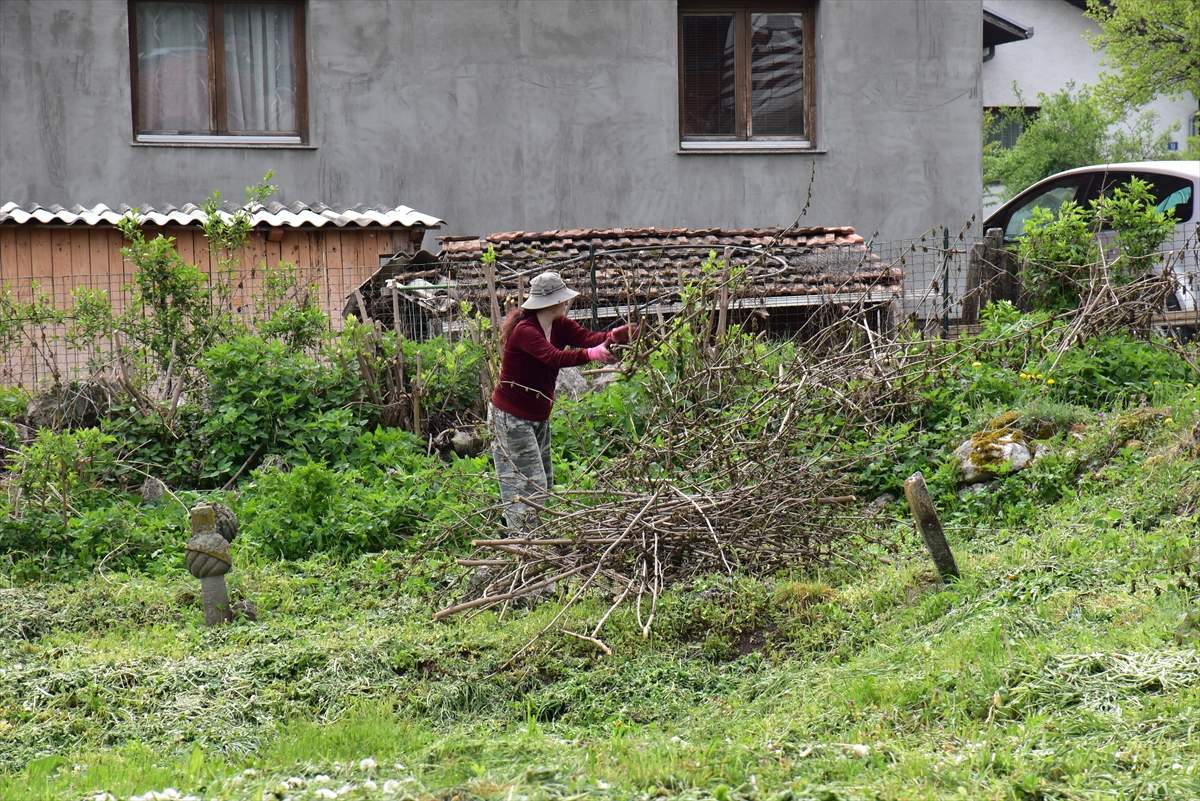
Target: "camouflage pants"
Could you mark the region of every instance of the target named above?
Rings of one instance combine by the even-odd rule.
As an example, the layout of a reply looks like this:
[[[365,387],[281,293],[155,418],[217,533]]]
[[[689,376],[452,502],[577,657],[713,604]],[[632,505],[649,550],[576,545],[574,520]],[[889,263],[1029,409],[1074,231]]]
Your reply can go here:
[[[536,511],[529,506],[516,500],[519,496],[540,502],[553,481],[550,445],[550,421],[531,421],[513,415],[489,405],[488,417],[493,436],[492,452],[499,482],[501,501],[506,505],[504,524],[511,533],[527,532],[537,524]]]

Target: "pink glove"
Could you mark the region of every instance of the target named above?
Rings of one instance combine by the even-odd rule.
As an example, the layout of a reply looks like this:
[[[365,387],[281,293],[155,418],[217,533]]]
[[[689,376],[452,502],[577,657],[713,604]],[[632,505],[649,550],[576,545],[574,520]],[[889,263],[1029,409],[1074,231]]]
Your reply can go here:
[[[608,341],[620,344],[625,344],[637,338],[640,332],[640,326],[635,323],[624,325],[610,331],[608,335]]]
[[[606,364],[614,361],[614,356],[609,350],[606,344],[602,344],[586,349],[585,353],[590,361],[598,361]]]

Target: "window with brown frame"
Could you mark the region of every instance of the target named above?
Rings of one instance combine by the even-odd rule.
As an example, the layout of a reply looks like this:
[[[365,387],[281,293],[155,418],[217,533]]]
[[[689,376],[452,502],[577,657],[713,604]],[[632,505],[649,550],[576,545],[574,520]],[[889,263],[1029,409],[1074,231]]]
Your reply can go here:
[[[129,0],[129,19],[134,133],[138,142],[303,143],[307,126],[304,0]]]
[[[814,144],[814,88],[813,77],[814,3],[810,0],[743,2],[719,2],[715,0],[679,0],[679,103],[681,145],[686,148],[766,148],[789,147],[812,148]]]

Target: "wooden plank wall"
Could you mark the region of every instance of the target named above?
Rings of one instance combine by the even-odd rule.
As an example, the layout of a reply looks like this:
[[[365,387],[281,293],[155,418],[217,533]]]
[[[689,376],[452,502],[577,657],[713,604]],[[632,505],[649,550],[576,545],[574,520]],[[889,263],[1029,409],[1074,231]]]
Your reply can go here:
[[[380,256],[397,252],[415,252],[420,243],[419,235],[404,228],[298,229],[286,228],[281,231],[255,230],[236,260],[233,297],[235,309],[249,320],[254,319],[257,305],[263,295],[266,268],[286,262],[294,264],[301,280],[317,287],[318,303],[339,328],[345,298],[379,266]],[[25,225],[0,225],[0,282],[21,302],[32,300],[34,288],[49,297],[58,309],[70,309],[75,288],[82,287],[106,291],[117,313],[124,310],[129,302],[132,267],[120,254],[124,241],[119,231],[112,227]],[[0,355],[0,383],[32,385],[46,381],[52,374],[32,346],[26,345]],[[179,256],[211,277],[219,267],[199,227],[173,227],[162,229],[147,227],[147,236],[162,234],[174,237]],[[85,365],[86,355],[67,352],[60,346],[52,356],[67,373],[76,373]]]

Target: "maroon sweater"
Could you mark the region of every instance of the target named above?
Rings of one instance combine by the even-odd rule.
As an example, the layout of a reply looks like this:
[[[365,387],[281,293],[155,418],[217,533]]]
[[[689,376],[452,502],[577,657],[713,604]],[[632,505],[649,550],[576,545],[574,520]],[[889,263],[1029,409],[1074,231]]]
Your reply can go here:
[[[499,381],[492,395],[492,402],[497,408],[523,419],[541,421],[549,419],[554,398],[557,376],[561,367],[584,365],[589,361],[583,348],[592,347],[608,341],[606,332],[592,332],[566,317],[554,320],[549,341],[534,314],[521,319],[513,329],[504,347]]]

